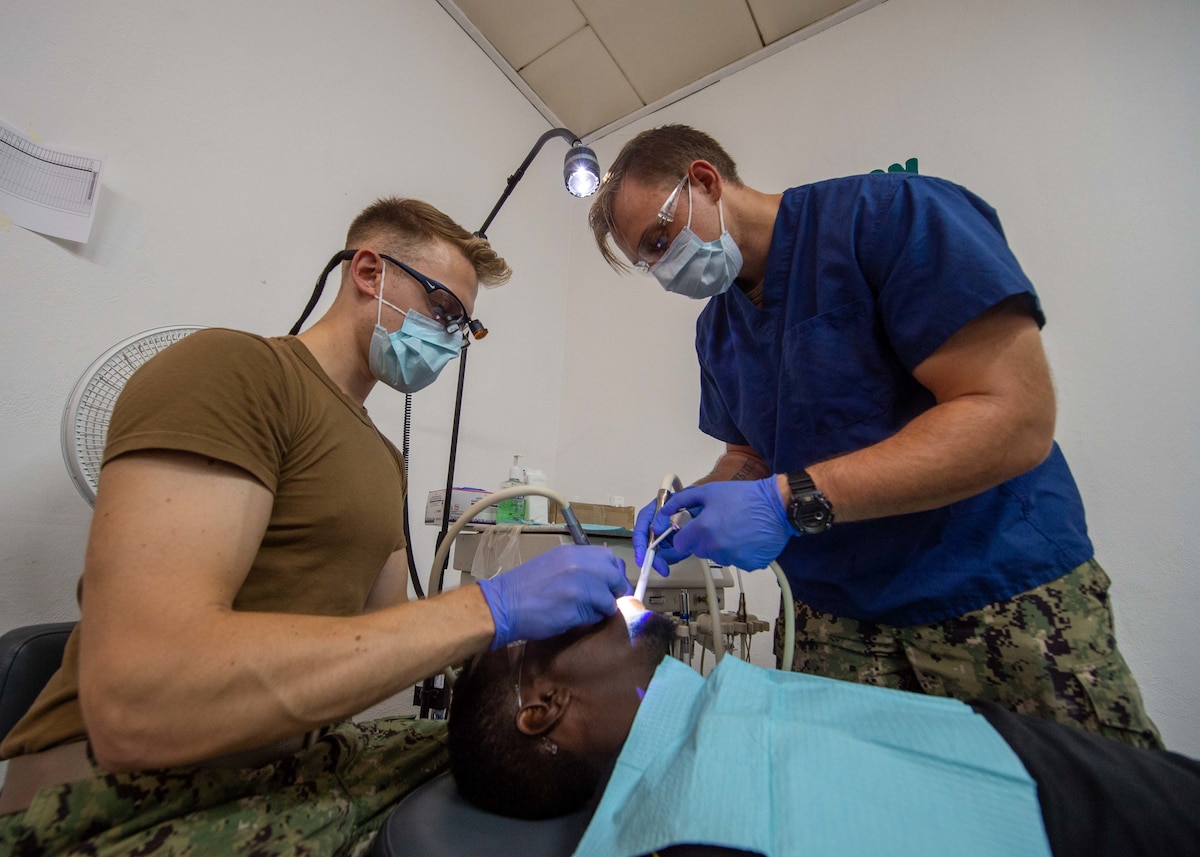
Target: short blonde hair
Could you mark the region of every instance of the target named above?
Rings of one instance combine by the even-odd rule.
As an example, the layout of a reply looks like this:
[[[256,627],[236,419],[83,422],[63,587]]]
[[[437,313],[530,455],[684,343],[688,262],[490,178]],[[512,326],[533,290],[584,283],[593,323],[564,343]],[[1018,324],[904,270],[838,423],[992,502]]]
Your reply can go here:
[[[715,139],[705,133],[685,125],[671,124],[642,132],[625,144],[602,181],[589,213],[589,222],[601,254],[607,263],[617,271],[627,271],[631,267],[613,248],[609,239],[615,228],[613,213],[614,200],[627,176],[649,186],[661,185],[665,188],[678,183],[693,161],[702,160],[709,162],[720,174],[723,180],[737,186],[742,186],[734,161]]]
[[[508,281],[512,272],[506,261],[493,250],[488,240],[472,234],[440,210],[420,200],[394,197],[380,199],[362,211],[351,224],[347,234],[346,249],[355,249],[377,241],[385,243],[388,252],[401,257],[408,253],[417,252],[432,241],[441,239],[458,248],[471,263],[481,284],[487,287],[498,286]]]

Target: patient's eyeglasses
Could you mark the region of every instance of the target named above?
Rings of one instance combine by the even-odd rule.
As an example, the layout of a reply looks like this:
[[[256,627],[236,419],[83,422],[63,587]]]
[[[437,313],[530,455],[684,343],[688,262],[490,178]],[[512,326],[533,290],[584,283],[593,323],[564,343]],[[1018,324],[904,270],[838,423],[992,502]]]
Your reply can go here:
[[[513,683],[516,700],[516,708],[519,713],[523,708],[522,685],[523,665],[526,648],[526,640],[512,642],[507,645],[507,654],[509,663],[510,677]],[[543,750],[550,755],[556,755],[559,751],[559,746],[547,735],[541,735],[540,744]]]
[[[523,706],[521,683],[526,642],[524,639],[507,644],[507,651],[510,673],[510,678],[513,682],[516,700],[517,710],[521,710]]]

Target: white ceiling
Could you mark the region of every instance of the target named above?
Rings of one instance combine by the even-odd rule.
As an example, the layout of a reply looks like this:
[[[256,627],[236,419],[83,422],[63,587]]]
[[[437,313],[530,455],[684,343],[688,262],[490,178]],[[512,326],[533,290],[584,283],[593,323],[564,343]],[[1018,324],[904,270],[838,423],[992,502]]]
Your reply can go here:
[[[824,29],[885,0],[437,0],[553,125],[568,128],[584,140],[593,140]]]

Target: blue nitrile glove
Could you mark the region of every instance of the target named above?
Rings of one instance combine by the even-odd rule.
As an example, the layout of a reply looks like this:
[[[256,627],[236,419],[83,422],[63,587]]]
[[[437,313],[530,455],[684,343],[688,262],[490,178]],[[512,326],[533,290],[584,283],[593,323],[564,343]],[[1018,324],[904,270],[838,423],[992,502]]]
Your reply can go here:
[[[697,555],[722,565],[731,565],[746,570],[765,568],[778,557],[789,540],[798,534],[789,521],[775,475],[758,481],[722,481],[686,488],[670,497],[664,504],[660,514],[667,518],[685,508],[693,517],[672,538],[674,552],[682,556]]]
[[[560,545],[514,568],[479,583],[492,614],[496,631],[491,648],[495,649],[514,641],[543,639],[555,636],[576,626],[595,623],[617,611],[615,599],[632,591],[625,574],[625,563],[608,548],[601,546]]]
[[[658,536],[671,525],[668,514],[655,516],[657,497],[640,510],[635,521],[632,540],[635,553],[635,561],[640,569],[649,545],[651,525],[654,524],[654,536]],[[673,537],[668,537],[657,545],[653,567],[663,577],[669,576],[669,566],[687,557],[673,548]]]

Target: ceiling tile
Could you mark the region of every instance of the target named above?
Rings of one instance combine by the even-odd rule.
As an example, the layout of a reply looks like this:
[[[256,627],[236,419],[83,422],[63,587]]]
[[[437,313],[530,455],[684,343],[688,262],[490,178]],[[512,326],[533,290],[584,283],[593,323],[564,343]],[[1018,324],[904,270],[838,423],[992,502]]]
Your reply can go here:
[[[649,103],[678,90],[714,71],[759,50],[763,46],[746,3],[729,0],[574,0],[642,101]]]
[[[590,28],[585,28],[538,58],[521,70],[521,76],[530,87],[567,127],[581,137],[642,107],[642,102]]]
[[[456,5],[483,34],[513,68],[518,70],[585,27],[587,23],[572,0],[456,0]]]
[[[765,44],[770,44],[856,2],[856,0],[747,0],[758,26]]]

